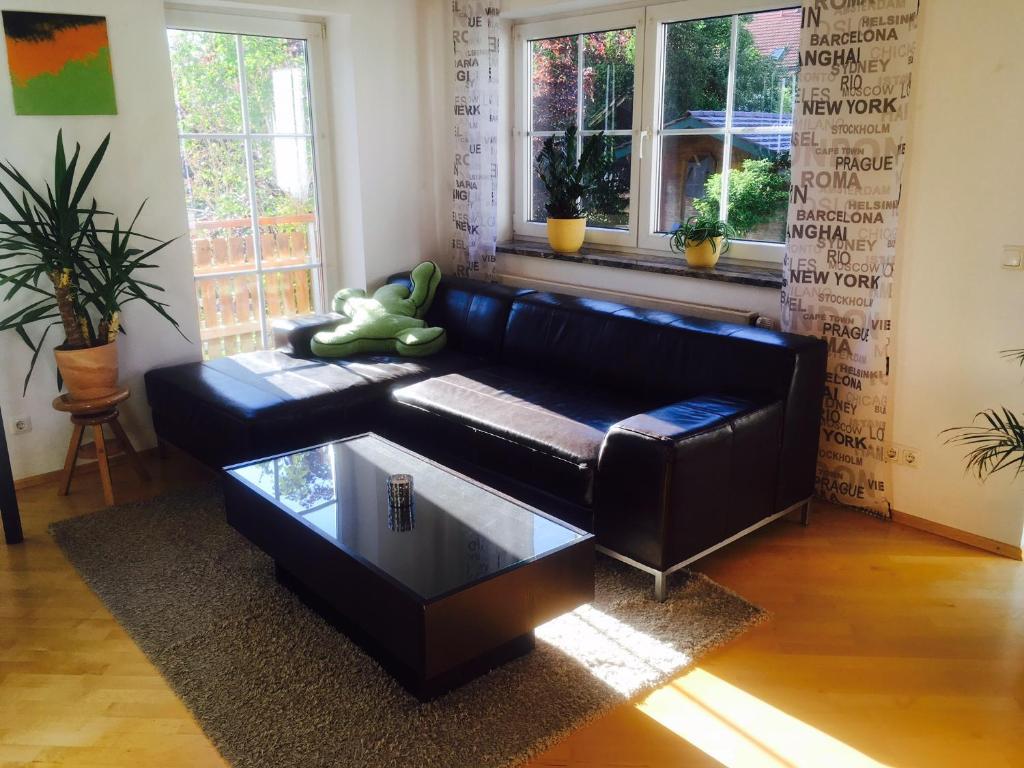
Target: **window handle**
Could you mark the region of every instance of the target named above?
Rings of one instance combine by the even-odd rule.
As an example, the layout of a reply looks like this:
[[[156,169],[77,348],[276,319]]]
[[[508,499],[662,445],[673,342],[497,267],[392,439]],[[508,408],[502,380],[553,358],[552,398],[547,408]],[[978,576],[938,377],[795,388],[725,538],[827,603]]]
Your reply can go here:
[[[639,133],[639,149],[638,156],[642,161],[644,154],[644,143],[648,136],[649,132],[646,130],[640,130]]]

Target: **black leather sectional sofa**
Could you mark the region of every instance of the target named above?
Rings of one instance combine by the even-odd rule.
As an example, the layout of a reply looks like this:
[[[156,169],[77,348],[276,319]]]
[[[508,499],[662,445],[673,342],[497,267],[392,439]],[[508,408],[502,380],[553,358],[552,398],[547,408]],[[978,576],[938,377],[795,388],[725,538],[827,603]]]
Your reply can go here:
[[[664,596],[664,575],[752,528],[806,504],[813,491],[826,354],[823,340],[581,298],[445,277],[426,320],[447,330],[448,349],[433,357],[416,360],[374,355],[350,360],[310,359],[307,344],[314,331],[335,321],[329,317],[303,318],[278,326],[278,349],[152,370],[145,378],[157,436],[215,467],[277,453],[360,432],[376,431],[595,533],[600,548],[654,574],[657,594]]]

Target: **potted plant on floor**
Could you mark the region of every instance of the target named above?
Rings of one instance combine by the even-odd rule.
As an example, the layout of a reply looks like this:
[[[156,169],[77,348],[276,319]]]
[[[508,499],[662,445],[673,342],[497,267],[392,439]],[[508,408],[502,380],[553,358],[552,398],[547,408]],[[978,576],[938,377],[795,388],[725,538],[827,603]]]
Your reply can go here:
[[[967,449],[966,460],[966,470],[975,473],[982,481],[996,472],[1012,469],[1017,477],[1024,473],[1024,419],[1006,406],[998,408],[992,408],[979,412],[970,426],[955,427],[943,431],[949,436],[945,442],[963,446]],[[1002,355],[1024,366],[1024,349],[1003,351]]]
[[[547,236],[552,249],[561,253],[574,253],[579,251],[583,243],[587,224],[588,200],[598,186],[606,181],[613,164],[604,132],[585,137],[581,150],[577,152],[578,132],[576,125],[570,125],[561,136],[553,135],[546,138],[537,157],[537,175],[547,192],[548,200],[545,204],[547,215]]]
[[[712,216],[694,215],[689,218],[672,233],[670,243],[672,250],[684,253],[688,265],[695,267],[714,267],[723,253],[728,251],[730,238],[735,236],[735,231],[729,224]]]
[[[134,276],[138,270],[156,268],[150,258],[173,241],[162,241],[133,231],[139,213],[125,231],[115,216],[112,230],[101,228],[97,223],[111,214],[100,211],[94,198],[86,208],[87,191],[102,162],[110,140],[109,133],[79,173],[81,154],[78,144],[69,162],[60,131],[56,143],[53,181],[38,190],[11,162],[0,163],[0,193],[12,212],[0,211],[0,288],[7,289],[2,299],[16,302],[16,309],[0,319],[0,330],[14,330],[33,353],[24,385],[25,391],[49,331],[58,325],[64,333],[64,342],[54,350],[60,375],[71,399],[86,400],[104,396],[117,389],[118,371],[117,336],[124,331],[120,308],[129,301],[142,300],[180,330],[163,303],[149,295],[164,288]],[[137,241],[145,241],[146,246],[138,248]]]

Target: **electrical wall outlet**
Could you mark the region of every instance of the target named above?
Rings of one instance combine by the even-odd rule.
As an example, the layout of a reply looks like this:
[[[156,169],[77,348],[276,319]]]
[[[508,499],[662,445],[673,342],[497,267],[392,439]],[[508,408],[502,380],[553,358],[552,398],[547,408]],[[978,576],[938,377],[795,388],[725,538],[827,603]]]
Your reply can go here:
[[[24,416],[16,416],[11,423],[11,430],[15,435],[28,433],[32,431],[32,422],[30,417],[22,415]]]
[[[900,452],[899,463],[902,465],[909,467],[916,467],[918,463],[919,459],[917,451],[912,448],[903,447]]]
[[[1024,246],[1007,244],[1003,246],[1002,255],[1002,267],[1008,269],[1020,269],[1024,268]]]
[[[884,445],[883,454],[883,459],[887,462],[909,467],[917,467],[920,461],[920,456],[917,449],[902,445],[893,443],[888,443]]]

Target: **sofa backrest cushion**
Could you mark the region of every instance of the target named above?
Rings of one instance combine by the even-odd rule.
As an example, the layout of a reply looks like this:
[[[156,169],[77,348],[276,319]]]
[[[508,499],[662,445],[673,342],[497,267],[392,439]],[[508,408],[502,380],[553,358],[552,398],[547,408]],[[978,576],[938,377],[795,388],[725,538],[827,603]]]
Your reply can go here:
[[[503,361],[602,386],[625,389],[636,395],[670,401],[713,392],[765,401],[785,398],[791,385],[795,351],[818,342],[807,337],[572,296],[537,292],[516,298],[509,317],[502,354]]]
[[[445,328],[449,346],[470,354],[488,357],[497,357],[501,349],[506,324],[513,301],[519,296],[534,293],[529,289],[518,289],[498,284],[444,275],[425,319],[429,325]],[[408,273],[399,273],[388,278],[388,282],[409,285]]]
[[[507,363],[573,379],[585,384],[627,391],[644,399],[651,393],[644,370],[662,353],[672,354],[673,350],[663,348],[665,340],[657,326],[641,322],[619,319],[615,314],[627,309],[624,305],[582,297],[545,293],[534,293],[517,299],[513,305],[506,331],[502,359]]]

